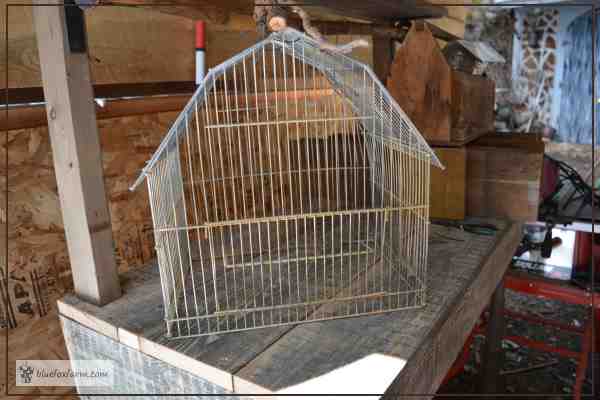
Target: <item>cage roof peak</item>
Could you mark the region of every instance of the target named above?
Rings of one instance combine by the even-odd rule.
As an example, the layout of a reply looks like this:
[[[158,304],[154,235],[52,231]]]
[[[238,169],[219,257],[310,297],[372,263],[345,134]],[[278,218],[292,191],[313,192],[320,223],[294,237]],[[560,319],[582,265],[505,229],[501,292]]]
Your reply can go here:
[[[279,46],[289,55],[306,64],[310,65],[326,77],[336,92],[348,100],[356,112],[372,115],[379,120],[379,135],[398,140],[399,145],[405,146],[411,151],[428,154],[432,165],[444,169],[438,158],[409,118],[399,106],[376,76],[369,66],[341,53],[323,50],[316,40],[292,28],[287,28],[282,31],[273,33],[263,40],[235,55],[231,58],[209,70],[204,79],[175,121],[163,140],[130,189],[134,190],[144,179],[167,149],[170,142],[178,137],[182,131],[179,127],[188,118],[194,106],[206,92],[213,88],[216,78],[221,76],[230,68],[269,46]]]

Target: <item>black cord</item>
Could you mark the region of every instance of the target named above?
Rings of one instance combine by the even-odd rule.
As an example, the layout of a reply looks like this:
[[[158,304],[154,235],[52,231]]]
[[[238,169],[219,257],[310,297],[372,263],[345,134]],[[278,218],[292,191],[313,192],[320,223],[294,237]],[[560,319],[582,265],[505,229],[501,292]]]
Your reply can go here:
[[[544,157],[557,166],[559,173],[558,182],[552,193],[545,197],[540,204],[540,216],[544,218],[556,216],[558,213],[558,204],[555,198],[568,182],[573,189],[573,192],[562,206],[563,210],[569,206],[573,201],[583,200],[576,214],[576,218],[586,204],[595,207],[600,205],[600,197],[592,187],[588,185],[578,172],[572,167],[566,163],[555,159],[545,154]]]

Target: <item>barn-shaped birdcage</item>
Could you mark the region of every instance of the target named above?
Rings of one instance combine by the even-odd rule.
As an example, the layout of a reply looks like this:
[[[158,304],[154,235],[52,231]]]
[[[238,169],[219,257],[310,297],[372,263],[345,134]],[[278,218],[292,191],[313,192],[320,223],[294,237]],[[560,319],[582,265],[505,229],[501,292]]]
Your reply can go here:
[[[344,55],[320,50],[318,43],[298,31],[290,29],[272,35],[209,72],[132,188],[147,179],[163,293],[168,335],[183,337],[368,314],[425,305],[430,164],[442,166],[419,133],[368,67]]]

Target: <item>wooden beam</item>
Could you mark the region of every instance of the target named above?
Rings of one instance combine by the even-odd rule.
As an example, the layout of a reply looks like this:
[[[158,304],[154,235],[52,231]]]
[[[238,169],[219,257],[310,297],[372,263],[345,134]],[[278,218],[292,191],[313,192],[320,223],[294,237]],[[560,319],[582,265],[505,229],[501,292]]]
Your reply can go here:
[[[45,125],[47,124],[47,117],[45,107],[40,105],[28,107],[21,107],[9,108],[8,112],[4,111],[0,112],[0,130],[15,130],[33,128]]]
[[[312,25],[316,27],[323,35],[370,35],[382,37],[386,37],[400,41],[403,41],[410,27],[410,24],[401,26],[396,28],[390,25],[362,23],[346,21],[312,21]],[[429,22],[424,23],[429,29],[434,37],[447,42],[460,39],[461,38]],[[303,30],[301,20],[292,17],[288,19],[288,24],[296,29]]]
[[[504,309],[505,305],[504,286],[502,280],[492,295],[490,306],[490,313],[488,323],[486,330],[486,339],[483,351],[483,360],[479,383],[479,393],[490,395],[503,393],[505,386],[500,372],[502,368],[504,359],[504,352],[502,346],[502,340],[504,336],[505,328],[505,322]]]
[[[431,4],[424,0],[371,0],[363,2],[358,2],[354,0],[319,0],[321,1],[305,2],[305,8],[310,14],[319,17],[361,20],[369,22],[386,23],[393,21],[421,18],[437,18],[447,16],[447,11],[444,6]],[[213,24],[224,25],[230,23],[229,18],[235,15],[251,15],[254,5],[254,0],[178,0],[167,2],[160,0],[121,0],[113,2],[113,4],[136,6],[163,13],[180,16],[192,19],[201,19]],[[303,2],[289,0],[287,4],[302,4]],[[273,2],[265,1],[268,5]]]
[[[182,16],[196,20],[203,20],[208,23],[215,24],[224,24],[228,21],[229,13],[226,0],[224,4],[223,0],[179,0],[166,2],[161,0],[124,0],[115,2],[113,4],[136,6],[147,9],[173,15]]]
[[[190,98],[190,94],[181,94],[183,95],[161,96],[156,96],[132,99],[124,99],[106,100],[104,107],[96,106],[96,119],[107,119],[128,116],[159,113],[164,112],[181,111]],[[47,125],[47,117],[44,105],[36,105],[34,106],[18,106],[9,108],[7,120],[5,112],[0,112],[0,130],[12,130],[32,128]],[[314,90],[288,92],[289,99],[305,98],[317,98],[331,95],[333,91],[326,89]],[[269,99],[275,99],[276,95],[273,93],[267,95]],[[240,105],[245,104],[245,99],[238,99]],[[255,102],[255,96],[251,95],[247,98]],[[264,94],[260,95],[262,101],[264,98]]]
[[[447,11],[444,6],[430,4],[423,0],[370,0],[366,1],[344,0],[320,0],[317,7],[328,9],[341,16],[356,18],[379,23],[393,22],[403,20],[422,18],[439,18],[447,15]],[[305,6],[308,12],[314,9],[317,14],[317,8],[310,6]]]
[[[110,217],[103,179],[101,151],[94,107],[88,53],[71,53],[67,39],[64,7],[33,7],[34,23],[38,47],[54,164],[75,290],[78,296],[97,305],[104,305],[120,297],[121,292],[115,259]],[[48,0],[35,0],[39,3],[48,3]],[[60,4],[57,0],[51,2]]]
[[[398,40],[403,40],[404,36],[406,35],[407,29],[397,29],[388,25],[373,24],[341,21],[325,21],[317,20],[310,23],[324,35],[362,35],[367,36],[376,35],[384,37],[387,37]],[[302,21],[292,16],[288,20],[288,25],[298,30],[303,31]]]
[[[138,97],[164,95],[183,94],[189,94],[195,92],[196,86],[195,81],[171,81],[167,82],[152,82],[130,83],[106,84],[99,84],[93,85],[93,93],[95,98],[110,99],[115,99],[127,97]],[[31,103],[44,103],[44,98],[43,87],[25,87],[21,88],[8,88],[8,101],[9,105],[23,105]],[[6,89],[0,89],[0,100],[4,105],[6,101]]]

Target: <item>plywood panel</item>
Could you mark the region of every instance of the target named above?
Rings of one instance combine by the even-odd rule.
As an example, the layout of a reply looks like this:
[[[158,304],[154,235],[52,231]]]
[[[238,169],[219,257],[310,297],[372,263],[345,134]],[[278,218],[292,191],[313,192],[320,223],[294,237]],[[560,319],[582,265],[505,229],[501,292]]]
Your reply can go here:
[[[86,13],[91,66],[94,83],[104,83],[194,80],[195,75],[194,32],[194,19],[161,13],[139,8],[110,6],[96,8]],[[32,21],[32,12],[30,7],[10,6],[9,11],[8,33],[9,45],[8,57],[9,65],[9,87],[20,87],[41,86],[38,58]],[[248,18],[229,18],[226,25],[207,24],[206,58],[207,68],[214,66],[257,41],[258,37],[253,25],[248,23]],[[5,87],[5,75],[4,71],[6,60],[5,52],[0,52],[0,86]],[[7,0],[0,0],[0,5],[3,11]],[[1,17],[3,23],[4,11]]]
[[[95,83],[170,81],[193,80],[195,68],[194,41],[194,19],[157,12],[150,9],[111,6],[96,8],[86,13],[93,79]],[[11,6],[9,10],[9,50],[8,54],[10,87],[22,87],[39,86],[41,82],[37,52],[33,30],[31,8]],[[213,67],[259,40],[255,25],[250,15],[231,14],[224,24],[206,24],[206,68]],[[370,47],[355,49],[351,56],[372,66],[372,51]],[[360,38],[371,41],[369,36],[333,35],[328,37],[331,42],[341,44]],[[4,75],[5,56],[3,51],[0,55],[0,84],[4,88]],[[7,0],[0,0],[3,11]],[[4,13],[0,13],[0,23],[4,18]]]
[[[451,148],[435,147],[432,149],[446,169],[432,168],[430,179],[430,217],[435,218],[452,219],[461,220],[465,218],[466,212],[466,188],[467,166],[467,153],[464,147]]]
[[[522,237],[522,225],[514,222],[510,227],[500,234],[502,238],[486,256],[482,267],[473,273],[470,277],[468,287],[461,291],[459,295],[445,305],[445,312],[422,341],[419,349],[415,351],[405,367],[388,390],[384,398],[397,398],[397,394],[430,393],[435,393],[441,384],[451,366],[460,352],[466,339],[487,305],[491,295],[502,279],[508,267],[510,261]]]
[[[72,286],[69,261],[67,253],[47,127],[9,131],[8,136],[1,135],[0,157],[6,157],[6,141],[8,137],[9,155],[8,172],[3,163],[0,167],[0,176],[9,175],[9,249],[8,258],[10,280],[8,284],[14,309],[19,325],[39,316],[38,306],[41,301],[49,307]],[[147,194],[144,185],[135,192],[127,190],[176,117],[178,112],[164,113],[108,119],[98,121],[102,152],[105,182],[109,203],[115,247],[115,254],[120,271],[124,271],[148,261],[154,254],[153,234]],[[43,288],[43,300],[33,294],[31,271],[38,271]],[[26,292],[25,296],[16,298],[14,288],[18,285]],[[0,193],[0,204],[4,204],[5,192]]]

